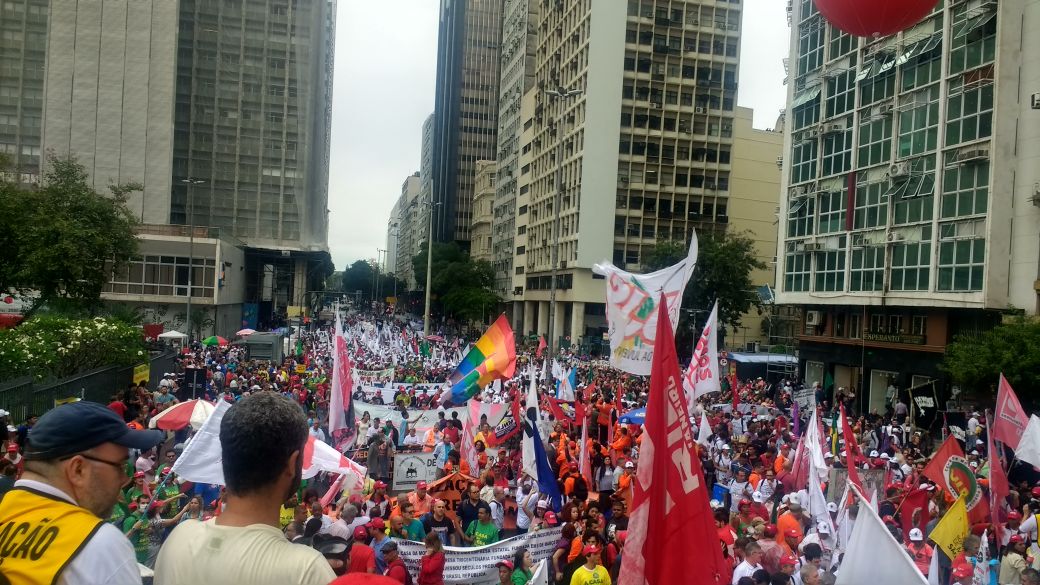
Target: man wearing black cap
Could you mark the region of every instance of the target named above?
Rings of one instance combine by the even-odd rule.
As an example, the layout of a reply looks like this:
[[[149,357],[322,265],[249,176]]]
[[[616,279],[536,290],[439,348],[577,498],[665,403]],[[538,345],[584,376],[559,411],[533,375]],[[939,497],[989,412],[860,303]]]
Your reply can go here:
[[[150,449],[164,438],[161,431],[132,431],[120,416],[99,403],[77,402],[60,406],[43,415],[28,433],[24,474],[0,503],[0,531],[5,543],[0,552],[0,574],[10,583],[56,583],[63,585],[94,583],[119,584],[141,584],[141,579],[133,548],[117,527],[103,521],[110,516],[124,482],[129,447],[140,450]]]

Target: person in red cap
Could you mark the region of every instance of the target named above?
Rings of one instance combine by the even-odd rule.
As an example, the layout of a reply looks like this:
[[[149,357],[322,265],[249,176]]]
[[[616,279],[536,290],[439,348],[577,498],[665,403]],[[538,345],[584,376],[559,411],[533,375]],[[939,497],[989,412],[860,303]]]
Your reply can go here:
[[[792,554],[785,554],[780,559],[778,572],[788,576],[788,577],[793,578],[796,569],[799,563],[798,558]]]
[[[602,566],[601,561],[601,547],[597,545],[587,545],[582,549],[582,553],[586,558],[585,563],[576,569],[570,580],[570,585],[611,585],[611,580],[607,569]]]
[[[21,477],[24,467],[24,458],[19,452],[18,445],[14,442],[10,442],[7,446],[5,455],[0,463],[0,468],[8,466],[13,466],[16,470],[16,477]]]
[[[496,563],[496,568],[498,569],[499,581],[499,585],[512,585],[512,574],[514,571],[514,567],[512,562],[508,560],[503,560]]]
[[[1019,533],[1022,520],[1022,515],[1018,511],[1012,510],[1007,513],[1006,524],[1006,529],[1000,532],[1002,538],[1000,544],[1001,548],[1007,547],[1009,543],[1009,539],[1011,535]]]
[[[349,553],[347,573],[375,573],[376,569],[375,562],[375,554],[372,548],[367,545],[368,537],[368,530],[363,526],[356,526],[353,532],[353,543]]]
[[[427,481],[419,481],[416,486],[416,490],[407,494],[406,499],[413,505],[413,513],[416,518],[420,517],[431,511],[432,508],[433,498],[427,494],[428,486]]]
[[[786,554],[797,556],[795,553],[798,549],[801,539],[801,535],[796,529],[786,529],[783,534],[783,540],[779,543],[784,550]]]
[[[778,572],[780,558],[785,554],[785,550],[777,541],[778,530],[775,524],[767,524],[763,530],[763,537],[757,541],[762,551],[761,566],[771,574]]]
[[[974,571],[970,565],[958,565],[952,569],[952,581],[951,585],[970,585],[973,583]]]
[[[388,486],[384,481],[377,480],[374,484],[372,493],[365,502],[364,507],[364,515],[373,518],[381,518],[385,520],[389,518],[392,507],[390,498],[385,494]]]
[[[1021,577],[1022,573],[1028,566],[1025,559],[1025,554],[1027,545],[1025,540],[1021,534],[1013,534],[1009,540],[1009,548],[1000,564],[998,582],[1002,585],[1017,585],[1021,583]]]
[[[370,539],[370,544],[375,554],[376,572],[381,574],[385,573],[386,567],[386,563],[382,555],[382,548],[384,544],[390,540],[386,533],[386,525],[382,518],[372,518],[365,526],[368,532]]]

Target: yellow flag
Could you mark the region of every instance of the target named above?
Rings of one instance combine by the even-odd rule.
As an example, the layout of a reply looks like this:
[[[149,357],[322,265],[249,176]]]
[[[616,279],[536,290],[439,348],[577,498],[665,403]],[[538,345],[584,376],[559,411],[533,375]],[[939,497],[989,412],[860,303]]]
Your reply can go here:
[[[970,528],[964,495],[961,495],[951,506],[932,531],[929,536],[947,555],[950,559],[954,559],[963,549],[963,541],[970,532]]]

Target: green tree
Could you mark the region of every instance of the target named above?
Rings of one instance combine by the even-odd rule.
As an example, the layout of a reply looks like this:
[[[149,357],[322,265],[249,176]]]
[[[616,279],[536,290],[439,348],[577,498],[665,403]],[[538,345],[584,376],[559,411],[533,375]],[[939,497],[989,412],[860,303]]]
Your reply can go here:
[[[941,369],[950,375],[951,379],[967,391],[988,392],[990,388],[995,388],[1001,372],[1018,391],[1018,395],[1028,398],[1040,373],[1040,321],[1020,316],[981,333],[959,334],[947,346]]]
[[[766,265],[755,256],[754,242],[748,233],[715,232],[705,231],[698,234],[698,260],[692,277],[683,295],[683,310],[679,324],[677,344],[680,348],[692,346],[693,337],[699,334],[714,302],[718,299],[720,325],[731,329],[740,326],[742,315],[760,307],[760,300],[750,276],[752,271],[765,269]],[[644,257],[643,270],[649,272],[676,264],[688,254],[688,242],[672,241],[658,242]]]
[[[483,261],[474,261],[456,243],[434,243],[432,267],[431,292],[435,306],[439,306],[445,314],[466,321],[485,321],[488,315],[493,313],[502,299],[493,292],[494,271],[490,263]],[[425,286],[427,257],[425,249],[413,257],[413,269],[421,286]]]
[[[100,295],[113,270],[127,262],[137,250],[136,221],[126,206],[126,194],[141,187],[131,184],[112,186],[110,195],[101,195],[90,186],[86,169],[73,158],[49,157],[41,188],[26,187],[0,180],[0,245],[4,248],[5,261],[0,264],[0,290],[36,291],[35,302],[27,313],[31,314],[44,305],[75,311],[96,311],[100,306]]]

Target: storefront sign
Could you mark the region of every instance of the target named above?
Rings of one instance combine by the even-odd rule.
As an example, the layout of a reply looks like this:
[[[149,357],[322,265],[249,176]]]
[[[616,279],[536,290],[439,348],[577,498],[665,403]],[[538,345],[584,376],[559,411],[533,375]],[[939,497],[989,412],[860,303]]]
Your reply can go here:
[[[865,341],[906,344],[923,345],[925,341],[924,336],[918,335],[889,334],[879,333],[870,333],[868,332],[863,335]]]

